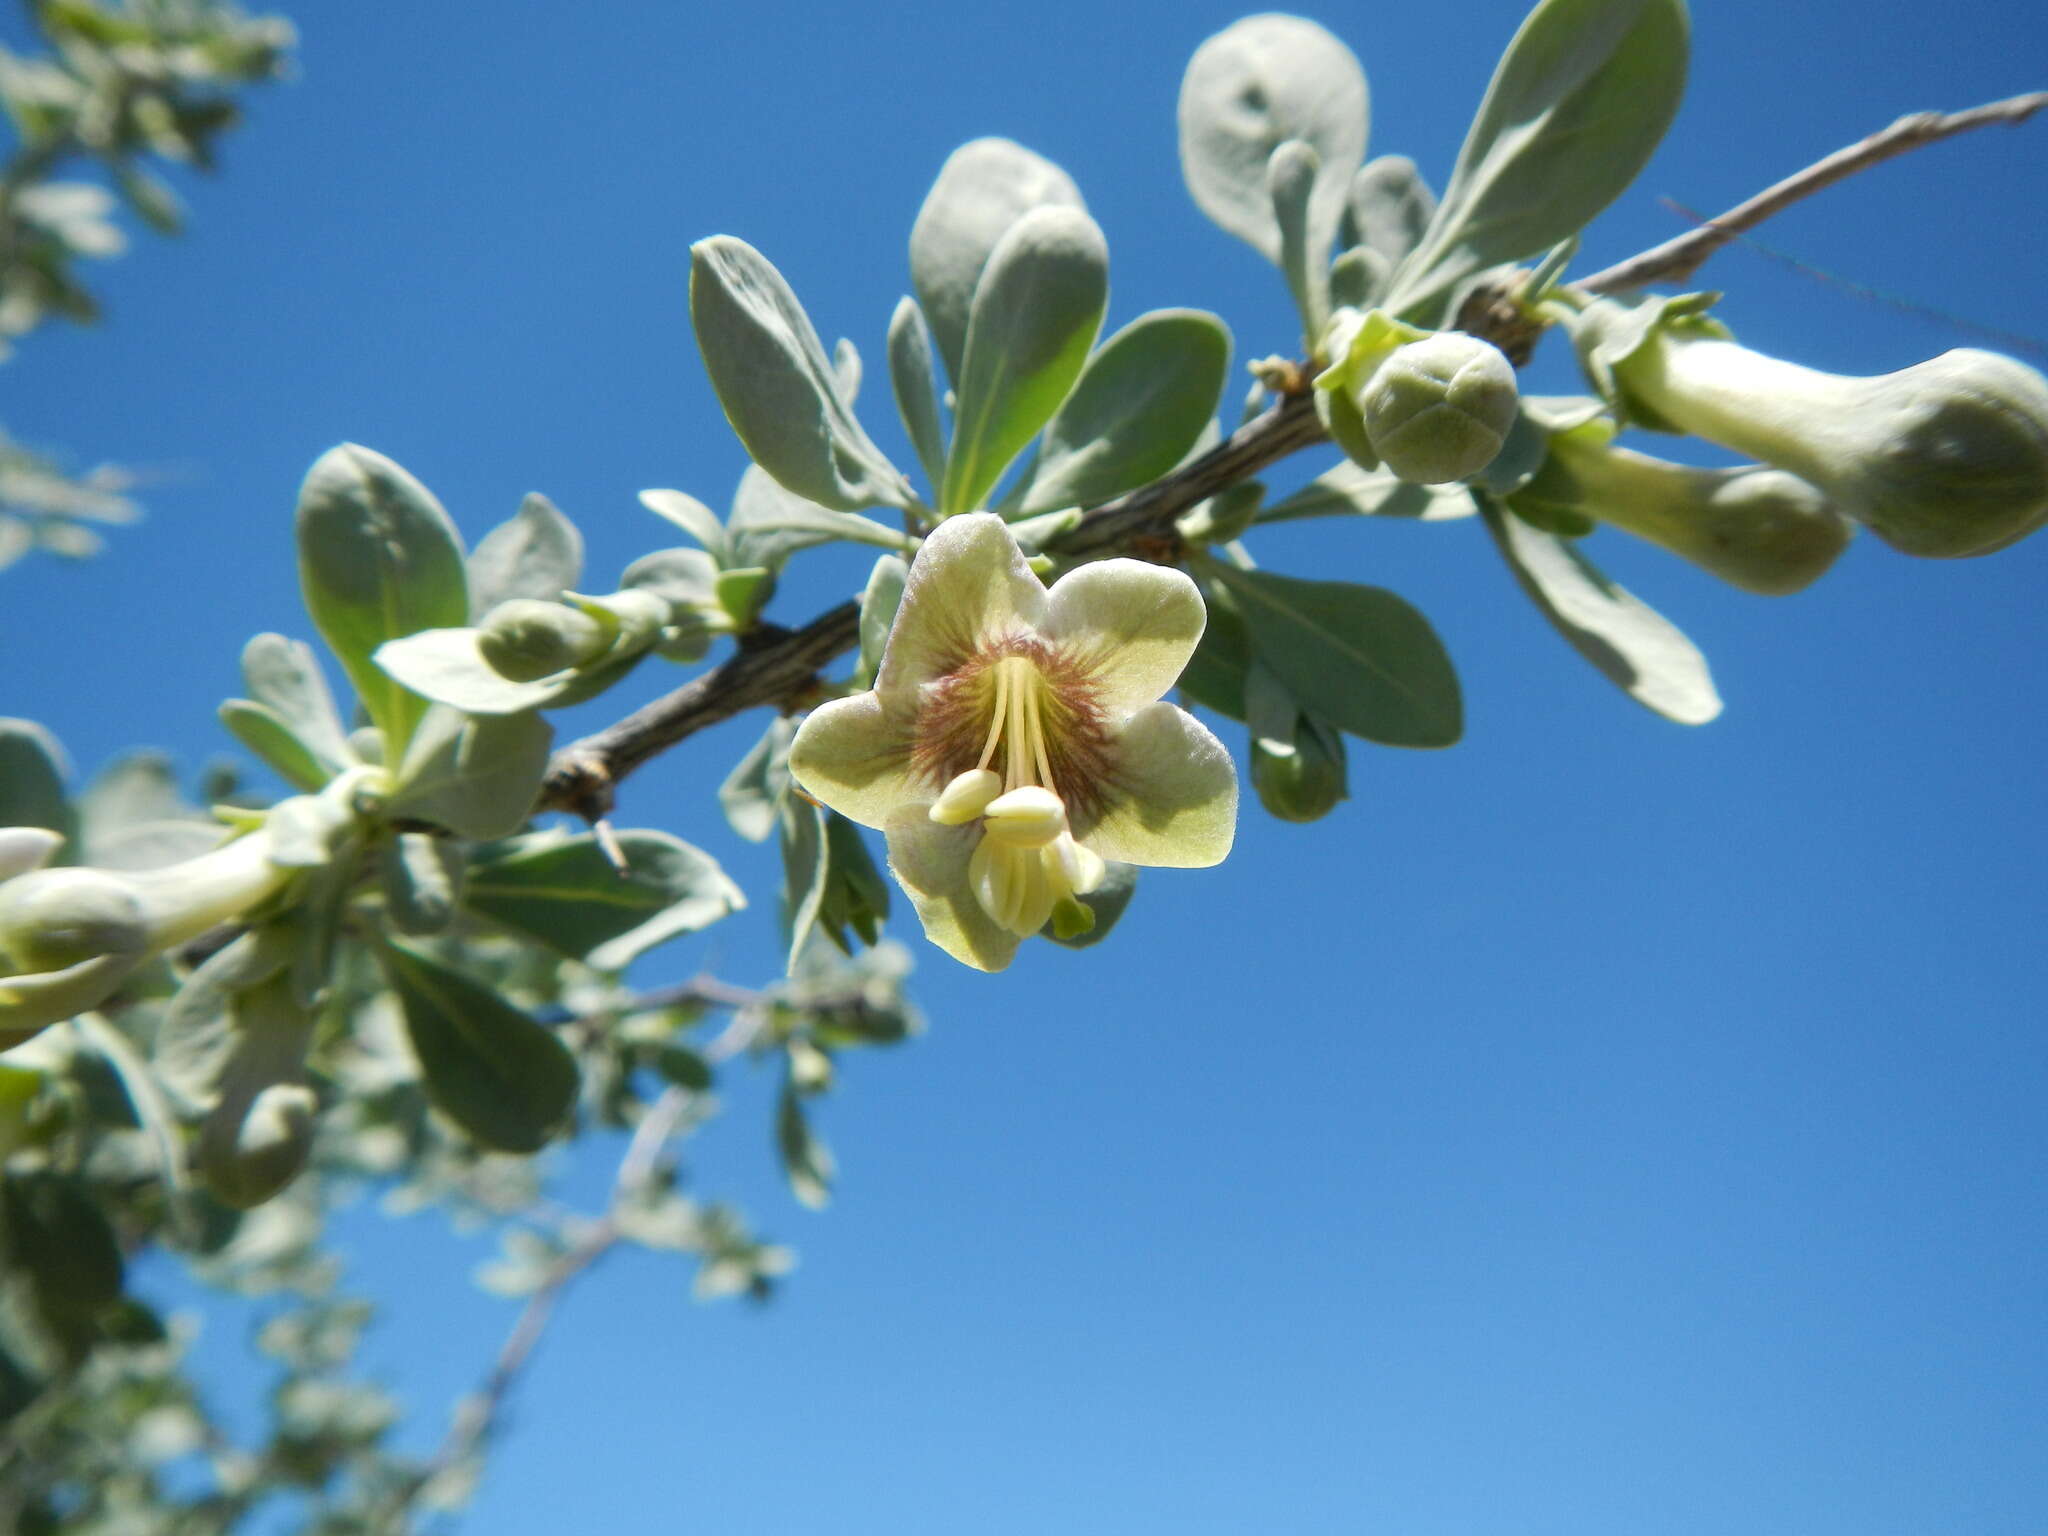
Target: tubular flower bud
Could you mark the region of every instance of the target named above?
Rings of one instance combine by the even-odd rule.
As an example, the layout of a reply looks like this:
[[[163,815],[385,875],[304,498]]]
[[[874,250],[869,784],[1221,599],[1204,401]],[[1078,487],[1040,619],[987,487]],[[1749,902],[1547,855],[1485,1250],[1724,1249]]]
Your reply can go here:
[[[478,648],[486,663],[501,676],[516,682],[529,682],[572,668],[601,656],[612,641],[600,622],[581,610],[559,603],[515,597],[499,604],[487,614],[476,635]]]
[[[1648,327],[1634,346],[1611,346],[1605,361],[1624,408],[1648,425],[1689,432],[1791,472],[1819,487],[1840,511],[1907,555],[1943,558],[1983,555],[2004,548],[2048,521],[2048,379],[2011,358],[1975,349],[1958,349],[1894,373],[1867,378],[1832,375],[1748,350],[1710,323],[1682,318]],[[1575,323],[1582,351],[1627,310],[1595,303]]]
[[[162,869],[121,873],[89,868],[36,869],[0,883],[0,952],[7,962],[0,975],[0,1049],[16,1044],[41,1028],[101,1004],[150,956],[185,942],[261,903],[291,879],[295,871],[271,862],[271,838],[264,829],[194,858]]]
[[[806,793],[857,822],[886,832],[892,872],[911,896],[928,938],[971,967],[993,971],[1008,966],[1022,940],[1048,927],[1071,938],[1091,919],[1078,899],[1099,887],[1109,861],[1169,867],[1201,867],[1221,862],[1233,840],[1237,782],[1228,754],[1205,728],[1160,696],[1174,685],[1207,619],[1198,590],[1184,573],[1123,558],[1084,566],[1047,588],[1033,575],[1007,526],[992,514],[968,514],[947,519],[928,537],[912,566],[872,691],[824,705],[809,716],[791,744],[790,771]]]
[[[1825,572],[1848,544],[1854,530],[1817,489],[1785,471],[1755,466],[1711,470],[1681,465],[1611,446],[1612,425],[1603,420],[1551,435],[1546,464],[1522,491],[1508,498],[1511,508],[1560,507],[1614,526],[1656,544],[1741,589],[1762,595],[1785,595],[1804,589]]]
[[[1450,483],[1478,474],[1497,456],[1518,413],[1518,392],[1514,370],[1500,350],[1477,337],[1444,331],[1398,347],[1354,393],[1374,453],[1400,478],[1422,484]]]

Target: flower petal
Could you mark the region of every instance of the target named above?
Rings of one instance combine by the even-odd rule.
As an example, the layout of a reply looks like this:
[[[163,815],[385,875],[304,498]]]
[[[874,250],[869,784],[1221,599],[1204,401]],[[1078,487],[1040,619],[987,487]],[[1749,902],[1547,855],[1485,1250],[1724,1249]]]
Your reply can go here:
[[[932,823],[922,805],[899,809],[886,826],[889,858],[893,875],[910,896],[929,940],[957,959],[976,969],[993,972],[1007,968],[1022,940],[995,923],[974,894],[968,872],[972,854],[983,833],[978,826],[949,827]]]
[[[894,705],[910,707],[918,687],[955,669],[990,637],[1044,629],[1047,610],[1046,588],[1032,572],[1002,519],[990,513],[973,513],[947,518],[925,541],[910,568],[901,602],[879,671],[875,690]]]
[[[1046,638],[1088,671],[1102,707],[1113,715],[1129,714],[1162,697],[1178,680],[1206,626],[1206,610],[1195,583],[1180,570],[1120,557],[1087,565],[1063,575],[1051,589]]]
[[[895,810],[916,800],[921,816],[933,793],[915,777],[911,766],[909,720],[893,716],[874,692],[822,704],[804,720],[791,744],[787,766],[804,792],[857,823],[882,830]]]
[[[1236,771],[1227,750],[1208,729],[1174,704],[1158,701],[1131,717],[1114,743],[1114,781],[1097,820],[1086,825],[1077,818],[1073,835],[1104,859],[1140,865],[1193,868],[1219,864],[1233,845],[1237,795]]]

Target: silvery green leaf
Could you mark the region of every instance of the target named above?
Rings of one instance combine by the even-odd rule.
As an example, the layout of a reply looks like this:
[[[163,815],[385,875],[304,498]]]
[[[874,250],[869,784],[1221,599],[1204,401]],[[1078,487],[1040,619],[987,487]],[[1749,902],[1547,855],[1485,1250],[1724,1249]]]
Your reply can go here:
[[[626,568],[620,579],[620,588],[654,591],[675,608],[708,608],[715,605],[719,563],[708,551],[698,549],[675,548],[655,551],[636,560]]]
[[[729,541],[724,524],[712,510],[696,498],[676,490],[652,489],[639,492],[639,499],[647,509],[673,523],[691,536],[721,565],[728,563]]]
[[[1014,223],[1032,209],[1054,205],[1086,211],[1079,189],[1059,166],[1009,140],[991,137],[970,141],[949,155],[921,208],[910,236],[910,261],[913,289],[950,378],[961,381],[973,297],[991,253]]]
[[[893,394],[903,423],[934,493],[944,480],[946,455],[937,381],[934,374],[930,333],[916,300],[906,296],[898,303],[887,334],[887,350]]]
[[[1377,251],[1362,245],[1354,245],[1335,259],[1329,273],[1330,302],[1334,307],[1366,310],[1377,304],[1391,270],[1390,264]]]
[[[525,682],[510,680],[493,669],[480,653],[476,628],[463,628],[426,630],[380,646],[375,654],[378,665],[413,693],[437,703],[476,715],[507,715],[544,707],[554,702],[577,677],[573,670]]]
[[[1651,155],[1676,111],[1688,68],[1689,22],[1684,0],[1543,0],[1527,17],[1503,56],[1465,141],[1448,187],[1421,241],[1396,272],[1386,306],[1404,318],[1429,326],[1447,322],[1461,285],[1484,269],[1526,258],[1578,232],[1629,184]]]
[[[856,403],[863,378],[863,369],[857,347],[849,338],[842,337],[836,342],[833,354],[833,376],[839,397],[850,407]]]
[[[879,670],[882,655],[902,598],[908,570],[906,562],[897,555],[883,555],[872,568],[862,599],[859,631],[860,645],[855,681],[862,686],[871,686]]]
[[[845,930],[850,927],[867,946],[879,942],[882,925],[890,909],[889,885],[874,863],[873,857],[857,827],[845,817],[827,810],[823,821],[826,849],[826,883],[818,913],[817,926],[845,953],[854,954],[854,946],[848,941]]]
[[[1246,687],[1253,656],[1248,629],[1229,590],[1213,580],[1202,583],[1208,618],[1202,637],[1176,685],[1185,698],[1240,722],[1247,716]]]
[[[1279,264],[1302,321],[1304,336],[1313,337],[1320,334],[1329,314],[1329,237],[1323,231],[1311,231],[1312,199],[1320,161],[1313,147],[1300,139],[1289,139],[1275,149],[1267,167],[1267,188],[1280,238]],[[1320,248],[1314,243],[1318,233],[1325,236]]]
[[[709,854],[663,832],[628,829],[617,836],[627,864],[623,872],[611,866],[593,835],[548,831],[511,838],[476,852],[463,898],[467,910],[600,970],[622,970],[642,953],[669,938],[698,931],[746,905],[743,895]]]
[[[1261,510],[1254,521],[1261,524],[1335,515],[1353,515],[1410,518],[1421,521],[1443,521],[1469,517],[1476,511],[1467,488],[1458,484],[1426,486],[1404,481],[1385,469],[1368,470],[1347,460],[1333,467],[1290,496]]]
[[[238,740],[296,790],[317,791],[333,776],[329,767],[274,710],[253,701],[230,698],[218,706],[218,718]]]
[[[727,565],[733,569],[760,568],[776,571],[793,553],[841,538],[899,550],[904,542],[902,536],[871,520],[837,512],[800,497],[754,465],[743,474],[734,501],[728,527],[731,546]]]
[[[836,1175],[836,1164],[828,1148],[811,1128],[793,1085],[786,1081],[779,1099],[777,1115],[777,1144],[792,1191],[801,1202],[812,1209],[822,1209],[829,1203],[832,1183]]]
[[[794,974],[799,959],[819,923],[830,881],[830,852],[826,837],[827,810],[805,798],[790,796],[781,801],[779,817],[781,831],[780,846],[784,875],[779,907],[787,948],[787,969]]]
[[[20,519],[0,514],[0,571],[10,567],[35,547],[34,531],[30,524]]]
[[[980,508],[1000,477],[1067,398],[1087,360],[1106,308],[1108,255],[1101,232],[1085,213],[1064,206],[1032,209],[1011,226],[990,255],[972,304],[941,509],[949,514]]]
[[[1340,729],[1386,745],[1438,748],[1456,743],[1462,731],[1462,704],[1455,671],[1432,627],[1418,611],[1388,590],[1348,583],[1309,581],[1209,561],[1206,568],[1227,587],[1237,604],[1254,652],[1305,708]]]
[[[1243,19],[1205,41],[1192,57],[1181,87],[1178,110],[1181,165],[1189,190],[1200,209],[1227,232],[1242,238],[1276,264],[1282,260],[1282,239],[1267,184],[1267,167],[1274,150],[1288,140],[1304,141],[1320,161],[1308,203],[1306,254],[1314,265],[1325,261],[1343,213],[1349,181],[1363,159],[1368,131],[1368,87],[1357,59],[1343,43],[1317,24],[1295,16],[1267,14]]]
[[[1529,411],[1520,409],[1518,400],[1517,416],[1496,456],[1472,482],[1497,496],[1506,496],[1523,487],[1541,469],[1548,452],[1548,433]]]
[[[1356,171],[1348,191],[1346,222],[1350,243],[1367,247],[1390,267],[1402,260],[1419,244],[1438,204],[1435,197],[1420,175],[1413,161],[1404,156],[1390,155],[1374,159]]]
[[[69,761],[53,735],[34,721],[0,716],[0,826],[35,826],[71,836],[76,822],[64,792],[63,781],[70,771]]]
[[[88,862],[103,868],[132,871],[161,869],[194,858],[219,846],[227,833],[221,823],[204,816],[194,815],[182,818],[132,824],[117,831],[95,836],[90,841],[91,852]]]
[[[728,822],[741,837],[761,843],[774,833],[781,804],[791,785],[786,760],[797,722],[778,715],[721,786],[717,795]]]
[[[1572,543],[1528,525],[1491,501],[1481,503],[1486,525],[1523,590],[1571,646],[1643,706],[1683,724],[1703,724],[1718,716],[1723,707],[1703,656],[1674,625],[1604,575]]]
[[[322,456],[309,471],[299,496],[297,530],[300,577],[307,610],[354,685],[363,704],[395,752],[407,741],[427,705],[376,666],[371,657],[381,643],[426,629],[454,627],[467,623],[469,606],[461,545],[448,516],[428,490],[393,461],[368,449],[345,443]]]
[[[444,704],[430,708],[403,760],[386,814],[393,820],[418,819],[474,840],[487,840],[513,832],[530,816],[547,764],[553,729],[538,715],[530,712],[496,716],[469,716]]]
[[[438,933],[447,927],[461,901],[467,859],[463,846],[453,840],[415,832],[402,832],[391,838],[382,851],[379,868],[387,919],[398,932],[413,935]]]
[[[378,945],[378,955],[399,1002],[429,1100],[484,1146],[528,1154],[541,1148],[572,1110],[579,1079],[573,1058],[553,1034],[503,1000],[494,989],[408,944],[388,942]]]
[[[579,582],[583,558],[583,542],[579,529],[545,496],[535,493],[527,495],[515,516],[487,534],[467,559],[467,572],[471,603],[470,618],[479,620],[501,602],[514,597],[552,601]]]
[[[1231,341],[1223,321],[1204,311],[1179,309],[1154,311],[1138,318],[1115,334],[1090,357],[1073,390],[1047,424],[1032,478],[1018,509],[1019,515],[1102,502],[1168,474],[1197,443],[1211,422],[1226,379]]]
[[[205,1110],[218,1101],[226,1069],[237,1038],[228,1005],[235,994],[280,973],[292,958],[296,937],[291,929],[267,924],[239,935],[191,971],[171,999],[151,1045],[152,1064],[159,1079],[188,1109]]]
[[[858,424],[813,325],[778,270],[752,247],[734,237],[718,236],[693,245],[690,302],[693,325],[706,368],[726,416],[752,458],[794,494],[839,511],[879,504],[903,505],[915,500],[905,480]]]
[[[243,650],[240,664],[251,701],[267,710],[297,740],[323,772],[317,784],[355,764],[356,756],[317,657],[309,644],[266,632],[252,637]]]

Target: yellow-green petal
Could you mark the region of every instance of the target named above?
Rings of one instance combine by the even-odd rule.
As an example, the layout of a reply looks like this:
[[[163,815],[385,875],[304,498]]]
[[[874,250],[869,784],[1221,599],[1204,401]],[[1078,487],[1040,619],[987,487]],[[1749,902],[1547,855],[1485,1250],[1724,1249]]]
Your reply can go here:
[[[1084,566],[1061,577],[1051,589],[1045,635],[1061,653],[1088,668],[1099,706],[1112,716],[1131,713],[1161,698],[1177,681],[1206,627],[1206,609],[1194,582],[1181,571],[1121,557]]]
[[[921,807],[899,811],[886,828],[889,860],[894,877],[910,896],[928,939],[961,962],[985,972],[1001,971],[1010,964],[1022,939],[999,926],[983,907],[972,889],[969,870],[973,852],[984,833],[976,826],[948,827],[931,822]]]
[[[910,717],[892,713],[873,692],[827,703],[812,712],[795,733],[787,764],[798,785],[809,795],[853,821],[882,830],[895,810],[916,801],[921,815],[933,796],[932,787],[921,785],[912,771]]]
[[[913,562],[877,678],[876,691],[900,707],[911,707],[918,687],[953,669],[990,639],[1043,628],[1047,610],[1046,588],[1030,570],[1008,527],[994,514],[974,513],[948,518],[926,539]]]
[[[1228,752],[1210,731],[1175,705],[1159,701],[1131,716],[1115,743],[1114,783],[1097,820],[1089,824],[1076,817],[1074,835],[1103,859],[1139,865],[1189,868],[1216,865],[1229,853],[1234,837],[1237,794],[1236,772]]]

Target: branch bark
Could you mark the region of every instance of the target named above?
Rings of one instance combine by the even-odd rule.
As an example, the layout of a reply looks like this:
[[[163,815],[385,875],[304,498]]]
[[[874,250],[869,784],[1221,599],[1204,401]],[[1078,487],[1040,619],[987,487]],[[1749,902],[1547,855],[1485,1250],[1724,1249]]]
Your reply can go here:
[[[858,606],[847,602],[793,631],[767,627],[748,637],[735,657],[607,728],[559,750],[545,779],[538,808],[568,811],[594,822],[610,813],[618,783],[645,761],[710,725],[758,705],[794,706],[814,685],[816,671],[858,643]],[[2014,97],[1952,114],[1916,113],[1797,172],[1688,233],[1578,281],[1572,286],[1590,293],[1606,293],[1688,278],[1712,253],[1782,209],[1883,160],[1983,126],[2018,124],[2048,105],[2048,91]],[[1325,439],[1311,396],[1290,393],[1208,453],[1152,485],[1093,508],[1055,547],[1062,556],[1095,558],[1144,548],[1148,541],[1171,539],[1175,518],[1201,501],[1245,480],[1276,461]],[[1506,348],[1528,345],[1528,335],[1492,337]],[[1484,318],[1476,328],[1483,335],[1492,328]]]

